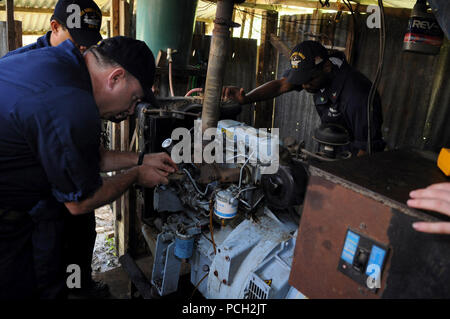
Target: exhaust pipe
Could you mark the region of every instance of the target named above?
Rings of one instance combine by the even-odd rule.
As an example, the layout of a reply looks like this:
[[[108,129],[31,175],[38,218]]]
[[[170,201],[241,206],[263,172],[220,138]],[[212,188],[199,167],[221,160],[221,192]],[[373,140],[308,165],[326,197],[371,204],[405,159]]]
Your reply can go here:
[[[204,96],[202,114],[202,131],[212,127],[216,127],[220,114],[220,106],[222,91],[227,55],[229,50],[230,32],[230,28],[241,26],[232,21],[233,8],[235,3],[240,3],[245,2],[242,0],[217,0],[216,17],[214,21],[214,27],[209,56]]]

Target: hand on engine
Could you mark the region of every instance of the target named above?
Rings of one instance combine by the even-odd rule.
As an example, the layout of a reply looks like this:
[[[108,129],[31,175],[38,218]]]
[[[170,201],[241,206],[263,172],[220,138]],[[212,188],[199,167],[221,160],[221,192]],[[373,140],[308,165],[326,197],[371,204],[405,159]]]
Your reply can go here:
[[[225,101],[230,100],[230,99],[235,101],[239,103],[240,104],[246,104],[245,92],[243,88],[236,87],[232,86],[227,86],[229,87],[223,87],[222,94],[222,99]]]
[[[138,166],[138,177],[137,184],[143,186],[143,187],[152,188],[158,185],[163,184],[168,184],[168,173],[157,168],[147,165],[140,165],[142,166]]]
[[[172,173],[178,170],[178,168],[176,164],[167,153],[163,152],[159,153],[154,153],[146,154],[144,157],[143,161],[143,165],[152,166],[150,167],[156,168],[164,172],[168,173]]]

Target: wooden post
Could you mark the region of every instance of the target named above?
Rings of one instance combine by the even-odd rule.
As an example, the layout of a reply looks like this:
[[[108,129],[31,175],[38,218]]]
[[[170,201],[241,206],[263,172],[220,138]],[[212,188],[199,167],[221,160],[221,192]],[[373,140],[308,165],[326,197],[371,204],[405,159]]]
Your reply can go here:
[[[241,26],[240,34],[240,38],[243,38],[244,33],[245,29],[246,17],[247,13],[245,12],[244,12],[242,17]]]
[[[16,49],[16,45],[15,41],[16,37],[15,33],[14,12],[14,5],[13,0],[6,0],[6,18],[7,35],[8,51],[11,51]]]
[[[115,218],[115,236],[116,246],[117,252],[119,256],[124,254],[126,249],[125,248],[128,234],[126,235],[123,227],[122,202],[122,197],[113,202],[112,207]],[[110,36],[114,37],[120,35],[120,0],[111,0],[110,27]],[[121,124],[111,123],[112,127],[111,134],[112,132],[111,141],[111,149],[116,151],[121,149]]]
[[[277,33],[278,12],[274,11],[266,11],[263,13],[261,33],[261,41],[259,49],[259,57],[256,81],[256,85],[257,87],[269,81],[274,80],[276,76],[275,71],[276,73],[277,50],[270,44],[270,37],[271,33]],[[269,100],[256,103],[255,126],[257,128],[271,128],[272,124],[272,119],[274,99]]]
[[[253,25],[254,19],[255,10],[253,8],[250,12],[250,18],[249,29],[249,33],[248,38],[250,39],[252,36]]]
[[[4,21],[0,21],[0,57],[1,57],[9,52],[7,24],[8,23]],[[15,29],[15,48],[19,48],[22,47],[22,22],[20,21],[14,21]]]
[[[122,0],[111,0],[111,36],[116,36],[120,35],[120,1]]]
[[[131,20],[130,13],[130,6],[126,0],[121,0],[120,2],[119,15],[119,20],[120,22],[119,27],[119,31],[120,35],[127,36],[131,35],[130,34],[130,30],[131,24],[130,25]]]
[[[135,199],[130,197],[130,191],[126,191],[121,197],[114,202],[113,207],[113,211],[116,218],[116,244],[119,256],[129,252],[130,248],[130,234],[133,230],[133,220],[130,216],[130,201]],[[130,30],[130,8],[128,2],[125,0],[112,0],[111,17],[111,32],[112,36],[129,36]],[[130,123],[129,119],[126,119],[119,124],[113,123],[112,144],[114,150],[129,151],[130,143]]]

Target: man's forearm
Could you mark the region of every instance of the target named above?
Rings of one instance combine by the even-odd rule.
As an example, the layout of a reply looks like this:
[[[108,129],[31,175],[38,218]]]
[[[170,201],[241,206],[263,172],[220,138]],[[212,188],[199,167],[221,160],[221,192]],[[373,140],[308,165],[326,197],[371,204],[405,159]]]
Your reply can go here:
[[[136,166],[138,161],[138,154],[134,153],[135,152],[115,151],[107,150],[103,149],[100,153],[101,153],[101,157],[100,168],[101,172],[108,172],[121,170],[130,168]]]
[[[103,178],[103,185],[90,197],[80,202],[66,202],[65,204],[68,209],[73,215],[77,215],[86,213],[112,202],[118,198],[132,185],[138,180],[138,168],[136,167],[111,177]]]
[[[271,99],[291,90],[291,86],[283,78],[278,80],[273,80],[266,83],[254,89],[245,95],[246,103],[251,103]]]

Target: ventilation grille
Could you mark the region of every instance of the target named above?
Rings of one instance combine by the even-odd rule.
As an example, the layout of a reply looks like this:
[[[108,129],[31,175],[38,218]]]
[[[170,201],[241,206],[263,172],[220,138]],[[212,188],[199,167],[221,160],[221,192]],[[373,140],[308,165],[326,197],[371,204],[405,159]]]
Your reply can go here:
[[[250,277],[249,282],[247,288],[245,292],[244,299],[268,299],[270,288],[267,284],[254,274],[252,273]]]

